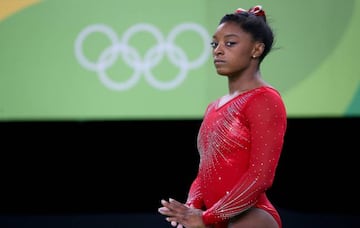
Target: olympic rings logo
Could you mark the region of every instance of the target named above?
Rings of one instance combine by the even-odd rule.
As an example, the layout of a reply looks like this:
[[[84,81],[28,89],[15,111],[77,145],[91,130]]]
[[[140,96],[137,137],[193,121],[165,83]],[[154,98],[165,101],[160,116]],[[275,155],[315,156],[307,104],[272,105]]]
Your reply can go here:
[[[82,30],[77,37],[75,43],[75,54],[77,59],[82,66],[88,70],[96,72],[103,84],[110,89],[123,91],[132,88],[138,82],[142,74],[151,86],[160,90],[170,90],[180,85],[185,79],[189,70],[198,68],[206,62],[210,54],[210,38],[207,31],[200,25],[193,23],[186,23],[180,24],[172,29],[167,38],[164,38],[160,30],[150,24],[140,23],[129,28],[123,35],[122,39],[119,40],[116,33],[109,27],[103,24],[94,24],[87,27]],[[199,35],[203,42],[203,50],[197,58],[190,62],[186,53],[180,47],[175,44],[175,40],[178,35],[186,30],[194,31]],[[104,34],[112,44],[101,52],[96,62],[92,62],[84,56],[83,47],[86,38],[96,32]],[[179,69],[178,73],[171,81],[160,81],[152,74],[152,69],[162,61],[165,54],[172,64]],[[147,32],[153,35],[156,41],[156,45],[148,49],[142,57],[135,48],[129,45],[129,41],[135,34],[140,32]],[[111,79],[106,70],[111,67],[117,60],[120,55],[121,59],[133,70],[133,74],[128,79],[121,82]]]

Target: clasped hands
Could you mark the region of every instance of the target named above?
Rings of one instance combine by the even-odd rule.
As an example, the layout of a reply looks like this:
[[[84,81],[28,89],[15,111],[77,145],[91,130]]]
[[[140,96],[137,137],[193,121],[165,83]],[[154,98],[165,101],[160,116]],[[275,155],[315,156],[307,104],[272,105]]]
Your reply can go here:
[[[173,227],[180,228],[206,228],[206,227],[203,222],[202,217],[203,211],[179,202],[179,201],[176,200],[171,198],[167,201],[163,199],[161,201],[162,206],[158,210],[159,213],[166,216],[166,221],[170,222]]]

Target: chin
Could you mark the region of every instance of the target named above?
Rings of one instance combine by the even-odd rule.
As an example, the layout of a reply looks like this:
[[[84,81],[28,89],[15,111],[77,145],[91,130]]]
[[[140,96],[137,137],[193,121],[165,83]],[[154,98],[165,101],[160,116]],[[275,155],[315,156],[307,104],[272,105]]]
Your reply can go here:
[[[220,71],[222,70],[217,70],[217,74],[223,76],[227,76],[228,74],[228,72]]]

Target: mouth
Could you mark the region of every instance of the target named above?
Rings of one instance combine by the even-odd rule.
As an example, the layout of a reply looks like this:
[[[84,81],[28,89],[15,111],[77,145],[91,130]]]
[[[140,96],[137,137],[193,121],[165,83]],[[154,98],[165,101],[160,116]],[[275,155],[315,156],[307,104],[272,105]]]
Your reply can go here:
[[[216,65],[221,65],[225,63],[225,61],[224,60],[216,59],[214,61],[215,66]]]

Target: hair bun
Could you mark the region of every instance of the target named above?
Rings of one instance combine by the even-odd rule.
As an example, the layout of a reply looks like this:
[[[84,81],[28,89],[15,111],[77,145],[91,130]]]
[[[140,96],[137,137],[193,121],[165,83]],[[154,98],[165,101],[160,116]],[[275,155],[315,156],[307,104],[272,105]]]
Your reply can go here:
[[[246,10],[242,8],[237,8],[235,11],[235,13],[241,13],[245,12],[256,15],[257,16],[265,16],[265,11],[263,10],[261,5],[257,5],[253,7],[252,7],[248,10]]]

